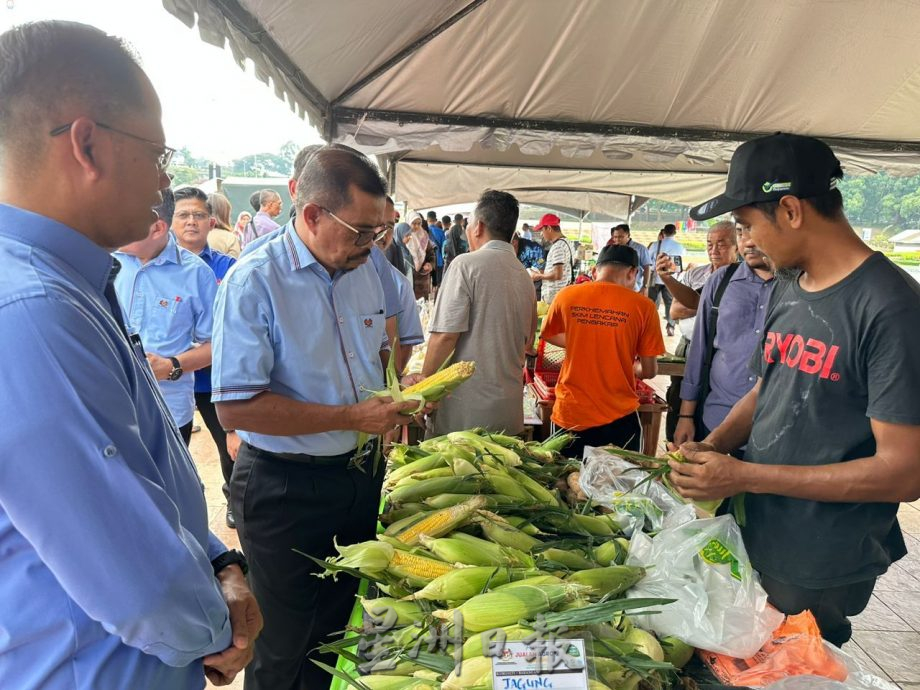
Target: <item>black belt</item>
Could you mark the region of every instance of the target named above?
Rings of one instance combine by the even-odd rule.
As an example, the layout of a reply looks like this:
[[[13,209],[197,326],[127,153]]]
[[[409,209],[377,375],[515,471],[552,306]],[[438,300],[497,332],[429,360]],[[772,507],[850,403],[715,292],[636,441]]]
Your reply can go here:
[[[306,454],[292,453],[286,453],[270,451],[259,448],[245,442],[241,444],[249,449],[258,457],[274,460],[319,466],[347,466],[355,454],[356,450],[354,449],[343,454],[331,456],[319,456]]]

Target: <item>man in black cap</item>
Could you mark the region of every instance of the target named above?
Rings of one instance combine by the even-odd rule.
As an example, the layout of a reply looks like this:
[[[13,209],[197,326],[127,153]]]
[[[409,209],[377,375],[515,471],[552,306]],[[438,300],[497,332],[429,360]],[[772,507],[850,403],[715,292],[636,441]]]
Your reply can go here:
[[[877,578],[907,552],[897,519],[898,503],[920,498],[920,409],[915,400],[920,381],[920,359],[907,356],[920,334],[920,287],[915,280],[860,240],[846,220],[837,183],[843,177],[840,163],[825,143],[810,137],[778,134],[749,141],[738,148],[732,159],[725,193],[691,210],[691,217],[700,220],[729,212],[780,271],[769,306],[761,342],[751,361],[757,384],[701,444],[686,443],[680,447],[687,463],[671,462],[673,483],[689,499],[714,499],[745,493],[746,522],[742,533],[750,557],[774,606],[789,615],[810,608],[825,639],[839,646],[852,636],[849,618],[866,608]],[[748,440],[744,461],[726,455]]]
[[[542,337],[549,343],[566,348],[566,355],[555,390],[556,396],[552,417],[554,424],[575,434],[576,440],[565,452],[571,457],[580,457],[585,446],[601,446],[612,444],[638,451],[641,447],[641,427],[638,417],[639,400],[636,390],[636,378],[653,378],[657,372],[657,357],[665,352],[660,323],[654,303],[633,290],[639,269],[639,257],[635,250],[628,246],[611,245],[603,248],[597,259],[595,281],[562,288],[553,301],[543,326]]]

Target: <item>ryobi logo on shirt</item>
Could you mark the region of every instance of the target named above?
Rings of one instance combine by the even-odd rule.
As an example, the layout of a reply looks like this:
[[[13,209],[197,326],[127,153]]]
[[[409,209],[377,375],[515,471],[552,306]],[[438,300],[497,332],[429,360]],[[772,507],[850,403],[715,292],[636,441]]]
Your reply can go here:
[[[815,338],[810,338],[806,341],[801,334],[784,334],[772,331],[767,333],[764,345],[764,361],[768,364],[773,364],[777,362],[777,355],[780,363],[809,375],[818,375],[820,379],[840,380],[840,375],[832,371],[835,361],[840,349],[838,345],[831,346]]]

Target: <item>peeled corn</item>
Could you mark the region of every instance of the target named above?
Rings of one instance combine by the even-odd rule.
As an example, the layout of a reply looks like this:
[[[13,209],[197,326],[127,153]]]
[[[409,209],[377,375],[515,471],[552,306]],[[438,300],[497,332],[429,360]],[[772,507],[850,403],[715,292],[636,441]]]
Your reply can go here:
[[[439,401],[469,378],[475,373],[475,362],[458,362],[406,388],[402,392],[403,396],[419,395],[427,402]]]
[[[451,531],[467,521],[476,511],[484,507],[488,501],[481,496],[474,496],[463,503],[431,513],[396,534],[398,540],[408,545],[414,545],[418,543],[421,535],[427,535],[431,537],[438,537]]]
[[[453,566],[445,562],[421,556],[393,548],[393,556],[387,568],[388,572],[400,578],[404,578],[413,583],[425,585],[432,580],[453,570]]]

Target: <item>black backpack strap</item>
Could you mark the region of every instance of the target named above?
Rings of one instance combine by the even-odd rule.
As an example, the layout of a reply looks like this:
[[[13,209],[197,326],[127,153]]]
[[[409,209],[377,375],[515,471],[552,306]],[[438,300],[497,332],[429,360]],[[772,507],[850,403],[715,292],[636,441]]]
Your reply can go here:
[[[728,266],[713,296],[713,301],[707,316],[708,324],[706,346],[700,380],[700,389],[695,410],[695,420],[698,431],[702,422],[703,407],[711,389],[710,382],[710,374],[715,351],[714,343],[716,336],[719,311],[719,306],[732,277],[740,265],[736,262]],[[698,318],[704,316],[699,314]]]

